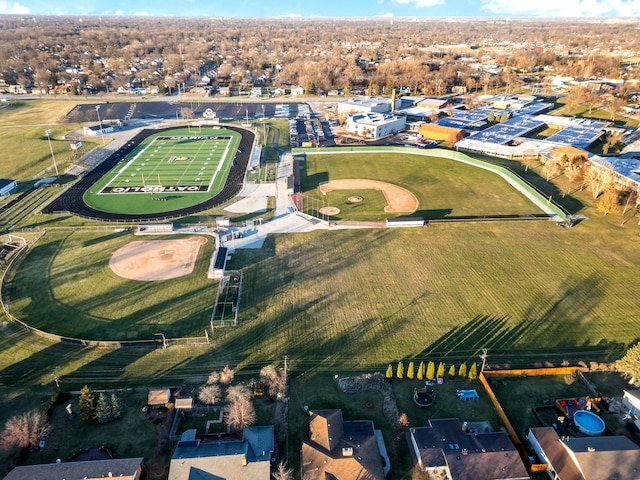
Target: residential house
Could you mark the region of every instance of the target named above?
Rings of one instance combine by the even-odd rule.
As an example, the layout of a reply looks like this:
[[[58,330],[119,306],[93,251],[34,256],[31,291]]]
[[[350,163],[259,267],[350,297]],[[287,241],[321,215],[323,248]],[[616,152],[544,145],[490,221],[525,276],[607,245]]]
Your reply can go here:
[[[301,453],[301,476],[306,480],[325,480],[329,479],[346,480],[358,480],[362,479],[383,480],[390,467],[381,433],[375,430],[372,421],[344,421],[341,410],[337,409],[309,411],[309,441],[303,442]],[[383,466],[382,457],[386,457],[386,465]]]
[[[527,438],[531,446],[543,462],[548,465],[547,472],[552,480],[601,480],[605,479],[626,480],[638,480],[640,476],[640,448],[628,438],[623,436],[559,437],[556,431],[551,427],[530,428]]]
[[[457,419],[432,419],[427,426],[410,428],[410,441],[413,452],[421,469],[431,475],[456,480],[492,480],[497,479],[526,480],[530,478],[517,450],[506,433],[500,432],[471,431],[466,424]]]
[[[189,480],[202,479],[231,480],[270,480],[271,472],[271,459],[274,449],[274,426],[266,426],[248,427],[243,430],[242,438],[228,440],[215,437],[210,439],[204,438],[200,439],[196,438],[196,430],[188,430],[184,432],[177,446],[170,463],[168,480]]]
[[[4,479],[9,480],[51,480],[55,479],[76,480],[96,480],[108,477],[116,477],[123,480],[140,480],[142,473],[142,457],[134,458],[69,462],[22,466],[15,467]]]

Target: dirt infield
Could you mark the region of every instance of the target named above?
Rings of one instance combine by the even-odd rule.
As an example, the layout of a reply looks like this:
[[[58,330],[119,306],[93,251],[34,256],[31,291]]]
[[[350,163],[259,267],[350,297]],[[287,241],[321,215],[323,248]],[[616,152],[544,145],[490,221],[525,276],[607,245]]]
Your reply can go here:
[[[339,214],[341,210],[336,207],[328,206],[330,207],[324,207],[320,208],[319,213],[326,215],[330,215],[330,216]]]
[[[195,265],[200,246],[206,243],[207,239],[203,237],[194,237],[186,239],[141,241],[133,241],[119,249],[113,254],[109,262],[109,266],[116,275],[128,279],[142,281],[156,281],[177,278],[192,273]]]
[[[404,188],[388,183],[379,181],[363,179],[342,179],[338,180],[333,180],[319,186],[321,192],[328,192],[336,190],[362,190],[371,189],[381,191],[385,198],[387,205],[383,210],[388,213],[409,212],[417,211],[418,205],[418,201],[414,194]]]

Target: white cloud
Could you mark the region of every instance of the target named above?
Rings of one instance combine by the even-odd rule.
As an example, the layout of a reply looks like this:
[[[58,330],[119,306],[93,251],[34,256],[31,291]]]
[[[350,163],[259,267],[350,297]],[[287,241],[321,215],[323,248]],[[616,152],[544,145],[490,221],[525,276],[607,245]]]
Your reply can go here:
[[[377,17],[382,18],[394,18],[394,14],[392,13],[385,13],[383,14],[377,15]]]
[[[547,17],[587,17],[618,16],[633,16],[640,15],[640,0],[538,0],[534,2],[516,2],[512,0],[482,0],[482,10],[498,15],[532,16]]]
[[[428,7],[432,7],[438,5],[444,5],[446,0],[392,0],[393,3],[404,4],[411,4],[418,8]]]
[[[114,12],[114,15],[118,16],[122,16],[124,15],[124,11],[121,9],[119,9]]]
[[[23,5],[17,2],[11,3],[4,1],[0,1],[0,14],[26,14],[30,12],[29,7]]]

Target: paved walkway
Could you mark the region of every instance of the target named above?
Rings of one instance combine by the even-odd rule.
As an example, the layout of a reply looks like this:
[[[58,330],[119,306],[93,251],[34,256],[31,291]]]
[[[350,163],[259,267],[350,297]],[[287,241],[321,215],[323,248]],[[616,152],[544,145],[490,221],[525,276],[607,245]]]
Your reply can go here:
[[[222,236],[222,245],[233,251],[239,248],[261,248],[267,235],[278,233],[295,233],[308,232],[320,229],[329,229],[328,224],[317,219],[298,214],[290,201],[287,188],[287,179],[293,172],[293,156],[289,153],[285,153],[281,158],[278,166],[275,183],[265,184],[246,184],[239,195],[245,198],[227,208],[232,211],[235,207],[249,205],[252,197],[257,205],[262,197],[266,199],[266,195],[275,196],[275,210],[273,219],[260,225],[238,228],[231,228],[228,234]],[[238,235],[228,235],[234,233],[241,233],[243,238],[232,238]]]

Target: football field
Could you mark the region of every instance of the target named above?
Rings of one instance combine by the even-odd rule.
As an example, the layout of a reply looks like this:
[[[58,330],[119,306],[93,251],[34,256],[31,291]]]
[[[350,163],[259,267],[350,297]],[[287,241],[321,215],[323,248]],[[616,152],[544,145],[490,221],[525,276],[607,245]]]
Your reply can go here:
[[[238,133],[227,129],[201,128],[198,133],[184,129],[166,131],[149,137],[131,152],[110,171],[85,193],[84,200],[91,207],[108,212],[119,212],[142,213],[168,211],[203,202],[220,193],[224,187],[230,170],[234,162],[241,137]]]
[[[221,188],[235,151],[232,137],[227,135],[183,136],[163,136],[156,137],[121,168],[101,190],[100,194],[178,192],[182,193],[207,192]]]

